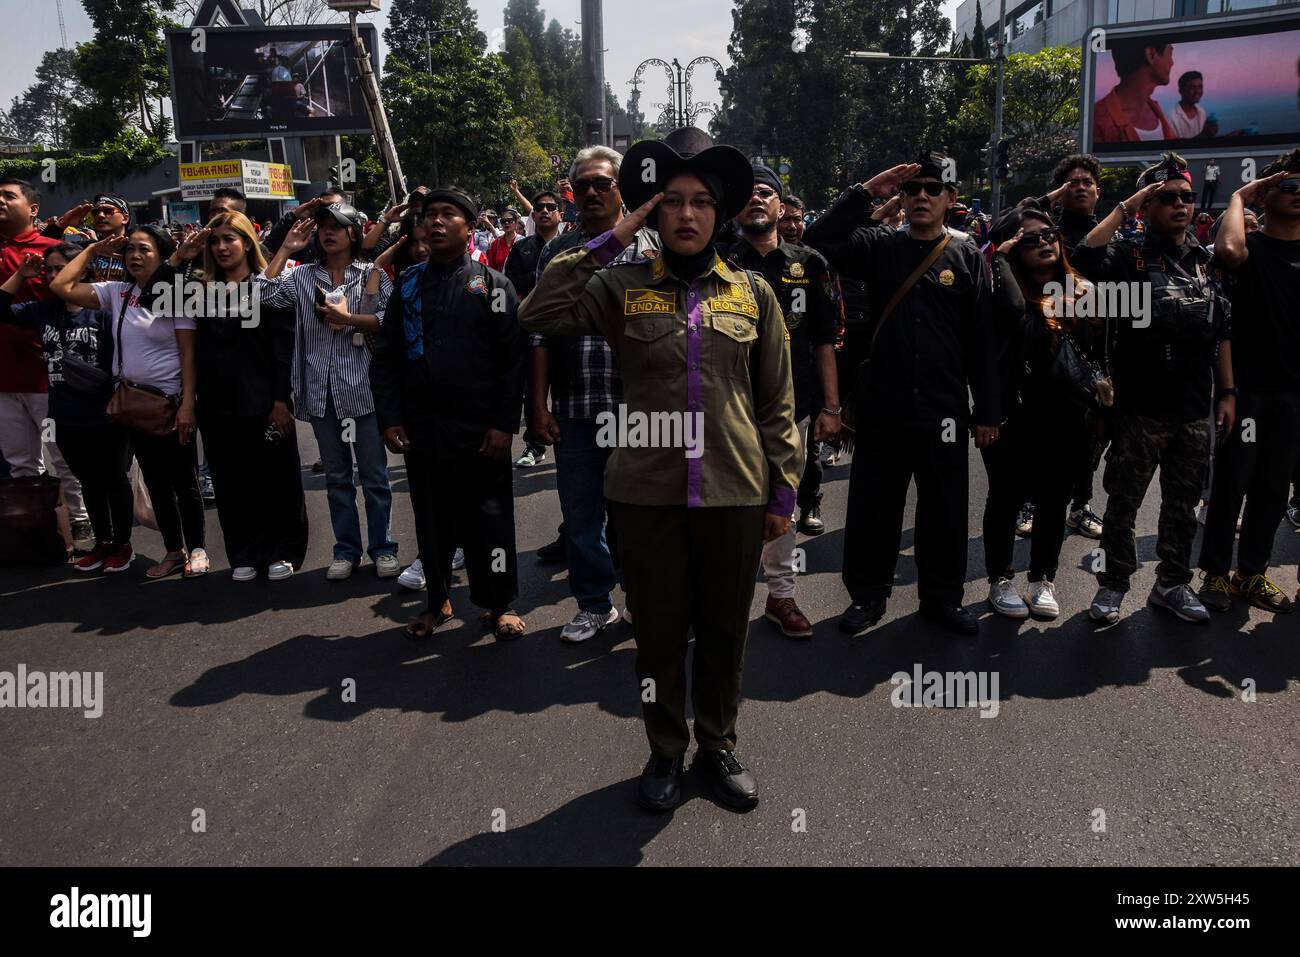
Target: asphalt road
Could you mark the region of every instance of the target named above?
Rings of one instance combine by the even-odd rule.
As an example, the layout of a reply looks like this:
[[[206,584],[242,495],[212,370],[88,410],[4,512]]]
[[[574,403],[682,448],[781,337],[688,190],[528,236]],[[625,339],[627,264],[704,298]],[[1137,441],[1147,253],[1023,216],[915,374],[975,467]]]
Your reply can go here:
[[[461,577],[453,598],[461,615],[430,642],[407,642],[400,629],[424,601],[363,566],[349,582],[325,582],[331,544],[322,477],[305,473],[313,535],[306,567],[288,582],[231,583],[214,510],[206,513],[214,571],[205,580],[145,582],[143,556],[126,576],[78,576],[66,569],[0,570],[0,670],[103,671],[106,701],[98,720],[70,710],[0,709],[0,865],[537,864],[1300,864],[1300,691],[1300,619],[1240,607],[1205,626],[1188,625],[1143,604],[1152,579],[1158,485],[1154,485],[1137,531],[1143,561],[1120,625],[1098,631],[1088,619],[1090,539],[1067,537],[1057,586],[1064,614],[1054,623],[1014,623],[988,613],[977,519],[971,518],[967,602],[984,617],[978,639],[955,639],[918,620],[909,510],[896,591],[885,620],[861,638],[846,638],[834,626],[847,601],[838,577],[848,464],[827,471],[824,536],[809,540],[797,597],[817,629],[811,641],[787,640],[760,616],[765,589],[757,588],[746,666],[738,751],[759,777],[763,803],[748,815],[727,812],[694,787],[672,816],[649,816],[634,804],[635,779],[645,759],[630,626],[620,623],[583,645],[562,644],[558,632],[574,611],[563,568],[537,565],[534,550],[552,539],[559,518],[552,460],[515,476],[525,639],[502,644],[482,632]],[[895,708],[891,674],[921,670],[997,673],[997,717],[973,708]],[[1300,534],[1284,524],[1275,543],[1274,579],[1289,592],[1295,580]],[[394,460],[395,536],[409,562],[415,544],[403,471]],[[163,553],[157,532],[137,528],[136,549],[150,560]],[[983,502],[984,472],[972,448],[972,502]],[[305,463],[315,460],[314,444],[299,429]],[[343,701],[345,679],[355,680],[355,703]],[[1027,564],[1027,542],[1019,543],[1018,568]]]

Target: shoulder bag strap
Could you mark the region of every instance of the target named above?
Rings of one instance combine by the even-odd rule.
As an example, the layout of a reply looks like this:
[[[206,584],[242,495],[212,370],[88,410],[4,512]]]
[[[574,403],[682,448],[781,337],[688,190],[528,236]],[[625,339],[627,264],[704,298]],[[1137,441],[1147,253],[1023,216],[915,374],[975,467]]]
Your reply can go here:
[[[936,245],[919,265],[904,281],[896,290],[884,308],[874,330],[872,340],[873,345],[881,330],[897,306],[941,256],[952,237],[951,231],[945,230],[945,234],[941,242]]]

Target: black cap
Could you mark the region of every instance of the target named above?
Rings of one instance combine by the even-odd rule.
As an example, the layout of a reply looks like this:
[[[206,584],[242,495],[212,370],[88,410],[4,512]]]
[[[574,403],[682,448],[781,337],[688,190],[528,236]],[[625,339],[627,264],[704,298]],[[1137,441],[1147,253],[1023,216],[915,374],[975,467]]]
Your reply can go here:
[[[729,146],[714,146],[686,158],[662,141],[644,140],[632,145],[624,157],[619,171],[619,188],[625,203],[630,210],[634,210],[665,189],[668,182],[678,173],[690,172],[715,181],[721,192],[719,222],[733,218],[745,207],[751,197],[754,183],[752,165],[739,150]]]
[[[478,206],[468,194],[455,187],[440,187],[429,190],[424,196],[422,210],[431,202],[444,202],[453,204],[464,212],[468,221],[472,224],[477,221],[479,214]]]
[[[349,227],[355,226],[363,229],[365,221],[363,215],[349,203],[340,201],[317,208],[313,218],[317,220],[330,216],[340,224]]]
[[[780,198],[784,199],[783,186],[777,174],[768,166],[758,163],[752,163],[753,183],[767,185],[774,189]]]

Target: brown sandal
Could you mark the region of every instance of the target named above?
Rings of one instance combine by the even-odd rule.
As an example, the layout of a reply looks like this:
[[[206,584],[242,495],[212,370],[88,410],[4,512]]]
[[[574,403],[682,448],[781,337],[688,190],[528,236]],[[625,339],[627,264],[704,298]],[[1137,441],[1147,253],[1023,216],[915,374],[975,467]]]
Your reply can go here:
[[[525,633],[526,623],[519,615],[512,610],[506,610],[496,617],[490,612],[484,612],[482,619],[491,629],[497,639],[505,641],[517,639]]]
[[[165,557],[146,571],[146,577],[151,580],[159,580],[174,574],[179,571],[183,571],[187,563],[187,557],[183,552],[179,557]]]
[[[438,613],[427,612],[412,620],[404,630],[405,637],[412,640],[420,640],[431,636],[436,629],[454,617],[454,612],[449,600]],[[430,619],[434,619],[432,625],[428,623]]]

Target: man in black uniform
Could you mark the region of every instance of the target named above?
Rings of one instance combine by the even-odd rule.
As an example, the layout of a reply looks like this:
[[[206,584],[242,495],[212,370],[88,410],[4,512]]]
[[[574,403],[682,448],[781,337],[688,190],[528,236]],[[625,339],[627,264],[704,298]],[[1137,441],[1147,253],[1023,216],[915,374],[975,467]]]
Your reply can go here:
[[[1128,314],[1109,320],[1115,403],[1111,424],[1112,440],[1102,481],[1108,497],[1100,546],[1106,563],[1097,573],[1099,587],[1088,611],[1092,620],[1113,623],[1121,617],[1122,602],[1138,564],[1134,531],[1137,514],[1158,467],[1160,474],[1161,500],[1156,551],[1161,560],[1148,602],[1191,622],[1206,622],[1210,615],[1190,586],[1192,545],[1198,525],[1195,513],[1211,448],[1212,430],[1207,418],[1216,381],[1220,392],[1215,415],[1224,435],[1231,433],[1236,413],[1227,305],[1209,253],[1188,229],[1197,201],[1187,163],[1174,153],[1165,153],[1160,163],[1142,171],[1136,193],[1118,205],[1075,249],[1070,261],[1086,278],[1130,290]],[[1125,221],[1141,211],[1148,228],[1144,238],[1112,239]],[[1131,307],[1135,293],[1140,305]]]
[[[842,630],[857,635],[882,618],[896,568],[908,485],[914,476],[917,484],[916,559],[922,613],[955,633],[977,634],[977,620],[961,606],[966,572],[968,504],[968,427],[973,421],[976,446],[982,448],[996,440],[999,420],[990,277],[984,259],[971,237],[945,229],[945,217],[956,196],[955,184],[944,180],[944,157],[928,152],[913,163],[897,166],[853,188],[805,232],[805,242],[822,252],[841,275],[866,282],[872,293],[869,305],[874,325],[870,357],[857,407],[858,449],[852,461],[842,577],[853,601],[839,622]],[[894,231],[869,218],[872,196],[886,196],[901,187],[909,226]],[[968,387],[976,399],[973,417],[968,402]]]
[[[452,557],[458,542],[464,546],[472,603],[488,610],[488,619],[498,639],[518,638],[525,623],[509,607],[518,591],[510,446],[521,416],[526,342],[517,319],[518,298],[508,279],[466,254],[470,227],[479,214],[473,200],[456,188],[431,189],[424,200],[424,225],[431,249],[429,261],[406,269],[389,301],[377,339],[369,373],[379,425],[389,450],[405,455],[420,552],[427,571],[429,609],[406,630],[409,637],[424,637],[453,616],[449,595]]]
[[[753,192],[745,208],[735,221],[741,238],[722,254],[736,266],[762,274],[778,297],[789,336],[797,423],[810,418],[804,445],[806,454],[813,443],[837,438],[840,428],[840,409],[834,347],[839,317],[834,281],[824,258],[812,248],[785,241],[776,229],[783,210],[782,183],[769,167],[755,163]],[[769,590],[764,616],[778,625],[787,637],[811,637],[812,626],[795,602],[795,529],[792,525],[785,535],[764,545],[762,563]],[[818,454],[807,454],[796,502],[800,509],[799,530],[814,536],[825,531],[820,515],[822,467]]]
[[[1276,531],[1286,507],[1289,482],[1300,453],[1300,353],[1293,347],[1300,337],[1300,155],[1299,148],[1264,168],[1262,177],[1242,187],[1231,196],[1215,244],[1215,263],[1232,269],[1233,335],[1232,354],[1234,385],[1240,390],[1236,413],[1243,426],[1252,422],[1249,439],[1237,428],[1219,448],[1199,564],[1206,580],[1198,593],[1204,605],[1215,611],[1229,611],[1234,595],[1271,612],[1290,613],[1291,601],[1265,576]],[[1245,206],[1261,201],[1266,211],[1263,229],[1247,235],[1244,219]],[[1243,494],[1246,500],[1237,558],[1237,570],[1229,579],[1235,526]]]

